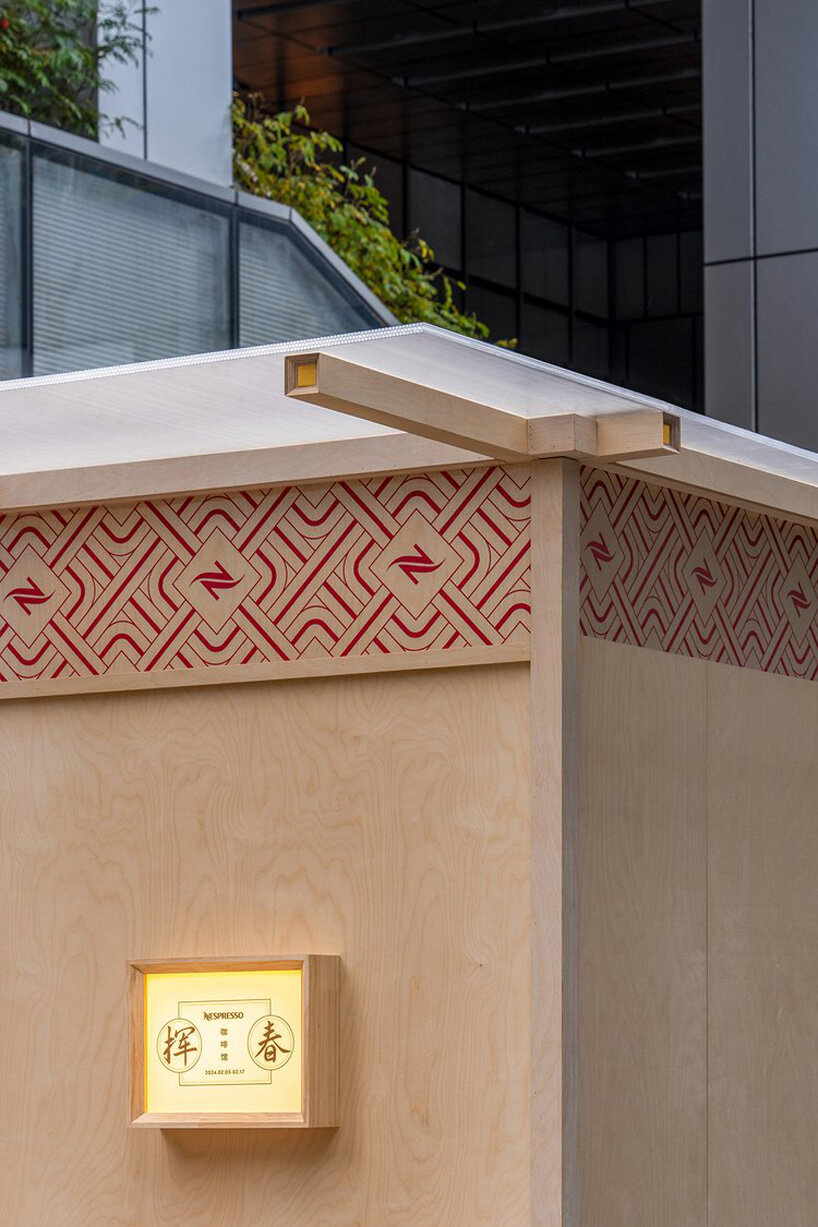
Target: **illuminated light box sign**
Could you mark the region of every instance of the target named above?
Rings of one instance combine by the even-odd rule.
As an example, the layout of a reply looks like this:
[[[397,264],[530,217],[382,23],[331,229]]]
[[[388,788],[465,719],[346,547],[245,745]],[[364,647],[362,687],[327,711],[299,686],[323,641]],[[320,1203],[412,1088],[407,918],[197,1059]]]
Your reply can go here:
[[[142,961],[130,963],[131,1051],[130,1124],[139,1127],[281,1127],[298,1128],[338,1125],[338,997],[339,957],[311,954],[297,958],[270,958]]]

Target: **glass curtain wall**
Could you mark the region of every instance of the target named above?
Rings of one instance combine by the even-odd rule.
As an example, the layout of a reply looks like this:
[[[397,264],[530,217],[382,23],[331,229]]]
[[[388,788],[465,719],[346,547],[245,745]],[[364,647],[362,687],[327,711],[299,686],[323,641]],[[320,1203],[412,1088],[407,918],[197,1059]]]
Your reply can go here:
[[[201,192],[168,184],[103,161],[9,132],[0,132],[0,379],[47,374],[354,331],[380,326],[383,320],[333,262],[290,221]]]
[[[23,287],[25,274],[23,233],[24,219],[24,150],[21,143],[15,143],[11,137],[7,142],[0,139],[0,380],[18,377],[24,373],[24,338]]]
[[[376,168],[376,180],[389,199],[392,224],[402,235],[417,231],[430,243],[441,266],[466,287],[460,304],[490,326],[493,341],[517,337],[519,352],[699,409],[703,404],[701,340],[703,312],[701,230],[610,240],[458,183],[351,145],[348,155]]]
[[[137,188],[123,178],[97,174],[60,161],[35,156],[33,167],[33,374],[42,374],[227,348],[230,344],[229,269],[229,217]]]
[[[281,341],[351,332],[372,327],[371,315],[343,291],[343,285],[331,285],[315,265],[292,241],[284,230],[243,221],[239,226],[240,346],[266,344],[272,335]]]

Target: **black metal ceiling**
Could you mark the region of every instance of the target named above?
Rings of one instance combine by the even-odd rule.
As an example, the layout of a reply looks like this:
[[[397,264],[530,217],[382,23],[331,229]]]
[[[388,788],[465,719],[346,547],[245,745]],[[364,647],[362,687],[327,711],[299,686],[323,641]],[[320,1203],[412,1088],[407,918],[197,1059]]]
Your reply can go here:
[[[262,91],[274,107],[305,99],[315,123],[359,145],[606,234],[644,233],[698,226],[701,218],[701,0],[567,0],[563,3],[521,0],[234,0],[234,70],[238,86]]]

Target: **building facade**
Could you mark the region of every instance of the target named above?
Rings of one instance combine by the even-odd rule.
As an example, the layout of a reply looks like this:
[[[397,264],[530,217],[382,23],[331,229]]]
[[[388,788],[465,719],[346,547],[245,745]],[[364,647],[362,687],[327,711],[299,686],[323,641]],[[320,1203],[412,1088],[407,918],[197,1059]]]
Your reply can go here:
[[[336,263],[328,282],[252,226],[264,208],[231,192],[230,89],[260,90],[273,108],[305,99],[315,123],[345,140],[347,156],[375,167],[397,234],[422,233],[444,269],[463,284],[462,305],[489,324],[493,341],[515,339],[521,352],[806,446],[815,446],[817,427],[811,392],[811,165],[806,139],[812,107],[809,60],[792,50],[810,46],[812,10],[795,2],[782,22],[778,5],[745,1],[653,0],[637,7],[615,0],[592,6],[568,3],[546,13],[525,3],[444,4],[424,15],[398,0],[386,11],[337,5],[215,0],[212,5],[166,4],[146,14],[138,65],[111,66],[117,88],[105,108],[130,120],[123,133],[103,132],[99,149],[74,144],[47,130],[19,135],[60,151],[37,158],[30,189],[11,117],[2,127],[4,309],[2,346],[5,377],[332,332],[391,321]],[[296,282],[310,309],[280,305]],[[88,180],[77,168],[104,165],[114,172]],[[165,179],[164,204],[143,190]],[[239,206],[244,222],[224,221]]]

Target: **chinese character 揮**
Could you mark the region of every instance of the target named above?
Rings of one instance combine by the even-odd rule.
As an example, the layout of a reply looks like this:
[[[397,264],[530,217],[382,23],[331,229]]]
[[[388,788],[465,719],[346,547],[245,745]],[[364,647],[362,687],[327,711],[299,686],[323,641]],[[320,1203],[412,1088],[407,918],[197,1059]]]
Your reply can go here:
[[[175,1072],[184,1072],[196,1064],[201,1054],[201,1038],[195,1025],[187,1019],[177,1018],[163,1025],[159,1035],[157,1047],[159,1057],[166,1068]]]

